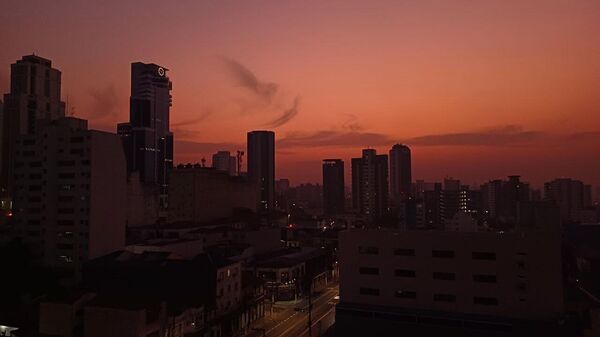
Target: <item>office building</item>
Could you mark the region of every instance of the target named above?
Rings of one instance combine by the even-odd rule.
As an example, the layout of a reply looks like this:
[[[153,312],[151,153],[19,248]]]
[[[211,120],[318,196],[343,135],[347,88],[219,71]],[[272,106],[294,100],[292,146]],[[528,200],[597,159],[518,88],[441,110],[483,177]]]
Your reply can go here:
[[[118,133],[121,137],[127,161],[127,173],[139,172],[139,178],[143,183],[159,185],[161,194],[162,204],[164,204],[168,181],[168,176],[173,164],[173,135],[170,129],[170,120],[171,94],[172,84],[167,75],[167,69],[158,65],[137,62],[131,64],[131,79],[130,118],[129,122],[118,124],[117,129]]]
[[[388,155],[377,155],[375,149],[363,149],[361,158],[352,158],[352,192],[353,208],[357,210],[364,218],[367,223],[373,224],[387,212],[388,208]]]
[[[77,276],[83,262],[88,260],[123,248],[125,241],[126,213],[126,164],[121,144],[117,135],[88,129],[86,120],[68,117],[38,124],[36,134],[19,136],[15,142],[14,206],[15,235],[31,246],[34,256],[46,266],[67,272],[66,277]]]
[[[271,131],[252,131],[247,133],[248,176],[251,182],[255,184],[258,197],[258,203],[256,208],[258,212],[270,212],[274,207],[275,181],[275,134]]]
[[[52,67],[52,61],[35,55],[28,55],[11,65],[10,92],[4,95],[4,100],[2,118],[0,169],[0,188],[9,194],[12,190],[15,149],[15,142],[18,137],[25,135],[34,135],[37,131],[38,120],[53,120],[65,116],[65,103],[61,101],[61,71]]]
[[[344,172],[344,162],[340,159],[327,159],[323,161],[322,167],[323,181],[323,200],[324,214],[329,215],[333,215],[342,214],[344,211],[345,195]]]
[[[411,167],[411,152],[408,146],[401,144],[395,144],[389,152],[389,160],[390,198],[392,204],[396,205],[409,197],[411,193],[412,178]]]
[[[218,151],[217,153],[213,154],[212,159],[212,167],[220,171],[226,172],[232,176],[237,175],[237,161],[236,157],[231,155],[229,151]]]
[[[340,302],[336,309],[336,333],[353,332],[359,335],[363,326],[369,335],[394,336],[400,331],[412,336],[542,336],[558,327],[565,311],[563,294],[560,232],[555,230],[544,230],[512,232],[472,232],[364,230],[351,230],[340,233]]]

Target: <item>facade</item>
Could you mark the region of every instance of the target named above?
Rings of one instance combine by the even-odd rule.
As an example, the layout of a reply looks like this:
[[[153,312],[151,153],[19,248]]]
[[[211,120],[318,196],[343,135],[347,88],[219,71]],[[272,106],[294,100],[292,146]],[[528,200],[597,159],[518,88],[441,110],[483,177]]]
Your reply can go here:
[[[251,182],[255,184],[258,198],[258,202],[256,208],[258,212],[270,212],[274,207],[275,183],[275,134],[271,131],[252,131],[247,133],[248,176]]]
[[[32,247],[45,266],[77,273],[84,261],[123,248],[125,241],[126,213],[126,171],[123,151],[117,135],[88,129],[86,120],[68,117],[39,124],[35,135],[21,136],[16,140],[14,186],[14,217],[16,234]]]
[[[227,173],[210,168],[205,168],[198,165],[181,165],[171,171],[170,177],[168,218],[168,222],[178,222],[183,221],[200,222],[214,220],[231,216],[236,208],[255,209],[257,202],[257,197],[255,185],[247,181],[245,177],[237,176],[231,176]]]
[[[18,137],[25,135],[34,135],[37,131],[38,120],[54,120],[65,116],[65,103],[61,101],[61,72],[57,69],[53,68],[50,60],[34,55],[28,55],[11,65],[10,93],[4,95],[4,104],[2,118],[0,169],[0,188],[10,193],[13,181],[14,165],[14,143]]]
[[[213,154],[212,159],[212,167],[220,171],[228,172],[228,174],[232,176],[237,175],[237,161],[236,157],[231,155],[229,151],[218,151],[217,153]]]
[[[591,206],[591,197],[587,191],[591,188],[580,181],[566,178],[552,180],[544,184],[544,196],[546,200],[553,201],[560,209],[560,217],[562,221],[578,221],[580,217],[580,214],[585,207]]]
[[[352,158],[352,192],[353,208],[357,210],[369,224],[373,224],[379,218],[387,212],[388,208],[388,155],[377,155],[375,149],[363,149],[361,158]]]
[[[333,215],[342,214],[344,211],[345,198],[344,167],[344,162],[340,159],[327,159],[323,161],[323,202],[324,214],[329,215]]]
[[[482,209],[487,217],[506,223],[514,223],[517,216],[517,207],[520,202],[525,202],[530,201],[530,189],[529,184],[521,181],[519,176],[509,176],[507,180],[493,180],[481,186]]]
[[[439,328],[444,334],[464,336],[469,331],[478,331],[479,335],[498,335],[516,333],[523,322],[544,322],[547,328],[557,323],[564,313],[560,234],[557,230],[522,232],[479,232],[409,231],[399,232],[383,230],[352,230],[340,233],[340,295],[341,301],[336,310],[336,324],[343,326],[356,319],[370,322],[370,326],[405,326],[407,334],[415,327],[424,337],[428,328]],[[536,325],[527,323],[528,328]]]
[[[173,135],[170,129],[170,120],[171,94],[172,84],[167,75],[167,69],[155,64],[146,64],[138,62],[131,64],[130,120],[126,123],[119,123],[117,129],[118,133],[121,137],[127,160],[127,173],[138,172],[140,179],[143,183],[159,185],[162,195],[166,194],[169,173],[173,163]]]
[[[390,199],[393,204],[397,204],[409,197],[411,193],[412,176],[411,159],[411,152],[408,146],[401,144],[395,144],[389,152]]]

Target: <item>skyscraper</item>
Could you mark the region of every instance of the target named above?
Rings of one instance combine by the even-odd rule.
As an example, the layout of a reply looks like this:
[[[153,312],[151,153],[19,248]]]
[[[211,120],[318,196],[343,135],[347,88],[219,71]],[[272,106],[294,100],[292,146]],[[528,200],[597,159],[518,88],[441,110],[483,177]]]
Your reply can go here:
[[[121,137],[126,155],[128,172],[139,172],[140,180],[145,183],[160,185],[161,195],[166,193],[168,182],[168,173],[172,169],[173,159],[173,136],[169,124],[170,118],[171,96],[172,84],[167,75],[168,69],[155,64],[148,64],[137,62],[131,65],[130,119],[128,123],[118,123],[118,133]]]
[[[411,152],[408,146],[400,144],[397,144],[393,146],[389,152],[390,178],[390,198],[393,204],[396,205],[410,196],[412,179],[411,168]]]
[[[212,159],[212,167],[220,171],[228,172],[228,174],[232,176],[236,175],[237,160],[235,156],[231,156],[230,151],[218,151],[217,153],[213,154]]]
[[[327,215],[334,215],[343,213],[344,209],[344,199],[345,201],[344,192],[345,187],[344,180],[344,162],[340,159],[325,159],[322,166],[323,174],[323,199],[324,213]]]
[[[365,219],[368,223],[372,224],[384,214],[388,208],[388,155],[377,155],[375,149],[363,149],[361,158],[352,158],[352,194],[353,206]]]
[[[11,66],[10,93],[4,95],[4,103],[2,125],[2,137],[0,187],[10,193],[12,184],[15,140],[21,135],[31,135],[35,133],[38,120],[51,120],[64,117],[65,113],[65,103],[61,101],[61,72],[57,69],[53,68],[50,60],[34,55],[24,56]]]
[[[257,189],[258,199],[257,211],[262,212],[267,212],[272,210],[274,206],[275,167],[275,134],[271,131],[252,131],[247,134],[248,178],[254,183]]]

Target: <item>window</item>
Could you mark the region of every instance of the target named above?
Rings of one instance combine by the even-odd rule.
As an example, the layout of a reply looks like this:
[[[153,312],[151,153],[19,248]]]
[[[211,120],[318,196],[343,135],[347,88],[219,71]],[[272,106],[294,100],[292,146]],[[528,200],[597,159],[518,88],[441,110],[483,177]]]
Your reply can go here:
[[[394,255],[399,256],[415,256],[415,250],[413,249],[400,248],[396,248],[395,250],[394,248]]]
[[[416,299],[416,292],[412,291],[407,291],[399,290],[397,291],[396,291],[395,295],[397,298],[408,299]]]
[[[363,246],[359,246],[359,254],[372,255],[377,255],[379,254],[379,250],[377,247],[369,246],[365,247]]]
[[[438,280],[455,280],[455,273],[445,272],[433,272],[433,279]]]
[[[496,260],[496,254],[492,252],[473,252],[472,254],[472,258],[475,260],[488,260],[492,261]]]
[[[363,275],[379,275],[379,268],[373,267],[360,267],[359,269],[359,273]]]
[[[473,280],[474,282],[483,283],[495,283],[497,282],[497,278],[496,275],[485,275],[480,274],[476,275],[473,275]]]
[[[473,299],[473,303],[476,304],[480,305],[493,306],[497,306],[498,304],[498,300],[497,298],[489,297],[474,297]]]
[[[400,277],[408,277],[412,278],[416,277],[416,273],[415,270],[396,269],[395,272],[395,276]]]
[[[370,288],[362,287],[359,289],[359,293],[362,295],[375,296],[379,296],[379,289],[375,288]]]
[[[456,302],[456,296],[452,294],[434,294],[433,299],[434,301],[439,302],[447,302],[452,303]]]
[[[455,256],[455,255],[454,251],[444,250],[433,250],[432,253],[432,257],[437,258],[454,258]]]

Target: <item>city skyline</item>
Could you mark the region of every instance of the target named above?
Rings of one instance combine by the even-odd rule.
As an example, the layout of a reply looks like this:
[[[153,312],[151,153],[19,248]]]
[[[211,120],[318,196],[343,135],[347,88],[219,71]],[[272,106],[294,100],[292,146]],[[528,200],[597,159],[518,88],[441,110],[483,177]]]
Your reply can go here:
[[[459,177],[471,184],[518,173],[535,186],[557,177],[573,177],[599,186],[600,161],[590,161],[600,147],[597,89],[600,59],[591,57],[598,53],[597,21],[600,5],[546,2],[544,8],[513,2],[474,5],[463,2],[447,5],[379,3],[378,7],[364,4],[315,4],[306,10],[296,3],[240,5],[183,2],[171,8],[158,4],[141,9],[130,3],[113,12],[114,2],[105,6],[58,3],[51,8],[31,2],[3,3],[3,32],[13,42],[0,52],[0,90],[8,92],[9,65],[21,56],[33,53],[50,59],[63,74],[62,100],[68,103],[67,113],[90,120],[90,127],[110,131],[128,116],[129,66],[133,61],[152,62],[167,66],[174,84],[172,115],[176,163],[198,162],[220,150],[244,149],[244,134],[253,129],[273,129],[277,135],[278,178],[289,178],[295,184],[320,181],[321,159],[333,157],[347,161],[368,146],[384,153],[396,142],[407,143],[413,150],[414,179],[440,180],[445,176]],[[85,42],[89,36],[96,39],[94,47],[69,50],[68,46]],[[128,26],[150,24],[147,31],[126,30]],[[53,28],[53,38],[40,33],[49,23]],[[312,19],[319,19],[314,28],[302,24]],[[179,30],[165,29],[177,19]],[[416,26],[415,17],[430,24]],[[141,12],[128,21],[124,15]],[[225,19],[216,21],[210,15]]]

